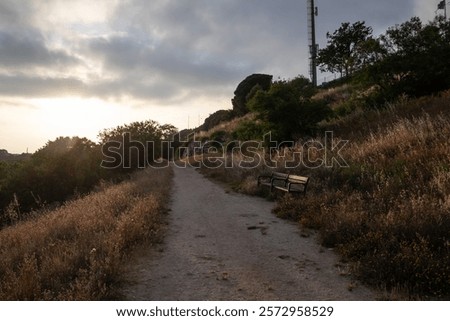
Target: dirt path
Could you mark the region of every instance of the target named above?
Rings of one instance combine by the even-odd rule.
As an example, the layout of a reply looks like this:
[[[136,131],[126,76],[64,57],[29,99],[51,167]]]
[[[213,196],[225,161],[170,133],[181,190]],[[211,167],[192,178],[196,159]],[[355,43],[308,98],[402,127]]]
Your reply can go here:
[[[172,196],[169,228],[164,244],[158,249],[146,250],[130,263],[127,273],[127,281],[123,291],[124,300],[372,300],[375,294],[361,286],[354,287],[354,282],[341,273],[336,256],[333,252],[318,245],[314,236],[305,237],[297,225],[277,218],[270,212],[274,204],[263,199],[238,194],[226,191],[220,186],[208,180],[191,168],[185,169],[175,168],[174,188]]]

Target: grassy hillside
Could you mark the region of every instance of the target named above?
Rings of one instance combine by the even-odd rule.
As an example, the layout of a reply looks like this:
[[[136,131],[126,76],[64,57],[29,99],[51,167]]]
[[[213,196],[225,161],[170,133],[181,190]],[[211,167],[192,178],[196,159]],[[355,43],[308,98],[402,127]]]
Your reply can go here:
[[[398,293],[414,298],[450,297],[450,196],[450,112],[450,91],[437,96],[410,100],[403,98],[396,103],[379,110],[356,109],[346,116],[322,123],[319,132],[333,131],[335,143],[341,140],[349,141],[340,154],[349,166],[320,167],[313,169],[303,165],[295,169],[285,170],[285,162],[306,153],[305,146],[295,148],[277,156],[278,170],[310,176],[311,180],[307,196],[298,198],[279,195],[276,211],[279,216],[299,221],[305,226],[320,230],[323,244],[337,249],[342,255],[343,260],[351,263],[354,273],[363,281],[387,292],[394,299]],[[262,194],[256,186],[257,174],[273,170],[264,165],[251,169],[237,167],[242,155],[233,158],[235,162],[235,167],[209,170],[209,174],[233,184],[239,190],[252,194]],[[324,157],[323,152],[317,150],[311,155],[319,159]],[[324,139],[319,133],[316,142]]]
[[[158,242],[161,236],[163,216],[166,210],[165,204],[170,187],[171,169],[137,171],[132,179],[117,185],[105,186],[100,190],[80,199],[69,202],[60,208],[4,229],[0,233],[0,300],[99,300],[114,297],[114,286],[120,281],[121,265],[132,247],[142,242]]]

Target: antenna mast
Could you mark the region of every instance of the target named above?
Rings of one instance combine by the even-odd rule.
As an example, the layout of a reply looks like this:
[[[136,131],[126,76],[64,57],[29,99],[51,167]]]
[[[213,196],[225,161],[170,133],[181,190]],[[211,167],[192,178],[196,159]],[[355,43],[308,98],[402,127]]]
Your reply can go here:
[[[308,37],[310,56],[310,75],[313,86],[317,86],[317,63],[316,61],[317,57],[317,53],[318,47],[316,43],[315,28],[315,18],[318,14],[318,9],[319,8],[315,7],[314,0],[307,0],[307,4],[308,26]]]

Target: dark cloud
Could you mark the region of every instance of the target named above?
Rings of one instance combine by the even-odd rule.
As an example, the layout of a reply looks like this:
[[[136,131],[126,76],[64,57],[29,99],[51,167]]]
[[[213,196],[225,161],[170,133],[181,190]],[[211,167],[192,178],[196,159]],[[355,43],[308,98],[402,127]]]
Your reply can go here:
[[[184,2],[170,1],[151,1],[134,0],[119,8],[117,19],[123,28],[131,30],[143,30],[148,37],[170,45],[182,53],[187,52],[192,56],[212,56],[218,61],[231,63],[235,62],[236,66],[248,66],[255,71],[259,69],[267,69],[282,70],[272,61],[277,59],[287,62],[295,55],[297,59],[307,55],[302,50],[306,40],[306,14],[304,14],[304,4],[296,0],[287,0],[282,2],[253,0],[241,1],[232,0],[224,1],[213,1],[197,0]],[[132,16],[128,25],[123,25],[123,16]]]
[[[172,43],[164,42],[154,45],[144,44],[141,39],[137,39],[132,35],[115,37],[90,39],[86,46],[89,55],[95,57],[101,62],[104,71],[118,77],[113,84],[103,86],[107,88],[116,87],[111,91],[112,95],[118,91],[124,94],[128,93],[141,99],[145,99],[170,100],[177,97],[183,92],[189,92],[196,95],[201,88],[208,89],[212,87],[226,87],[231,79],[235,79],[241,75],[241,70],[235,65],[224,60],[211,57],[202,57],[201,53],[196,52],[190,48],[180,48]],[[102,90],[106,94],[109,90]],[[104,87],[100,85],[98,88]]]
[[[0,2],[0,24],[3,25],[9,25],[13,24],[19,20],[19,16],[17,12],[11,4],[12,3],[4,2]]]
[[[127,35],[123,36],[116,36],[92,38],[87,42],[86,47],[89,54],[99,59],[106,69],[110,71],[121,72],[138,69],[143,60],[148,53],[148,49],[145,44],[141,43],[140,39]]]
[[[34,16],[33,15],[33,9],[32,1],[26,0],[19,1],[15,0],[0,0],[0,27],[3,27],[21,29],[29,25],[30,17]]]
[[[52,50],[46,47],[45,39],[36,31],[23,31],[20,33],[10,33],[0,30],[0,64],[3,68],[16,70],[25,67],[29,67],[33,66],[38,67],[47,67],[49,68],[57,66],[66,68],[77,64],[80,61],[63,50]]]

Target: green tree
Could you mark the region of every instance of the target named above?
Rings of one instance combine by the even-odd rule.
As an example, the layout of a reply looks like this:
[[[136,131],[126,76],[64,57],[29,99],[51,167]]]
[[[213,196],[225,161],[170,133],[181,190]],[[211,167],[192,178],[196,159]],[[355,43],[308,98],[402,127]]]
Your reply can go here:
[[[317,61],[322,71],[336,73],[340,73],[341,77],[351,76],[356,71],[366,64],[378,59],[381,52],[377,52],[380,48],[377,44],[376,40],[372,38],[372,28],[365,25],[365,22],[358,21],[352,24],[348,22],[342,23],[340,27],[333,34],[327,33],[327,47],[318,51],[318,57]]]
[[[8,204],[17,199],[20,206],[20,212],[25,213],[37,207],[55,202],[63,202],[76,193],[84,194],[90,191],[102,178],[106,178],[105,173],[100,167],[101,157],[100,146],[85,138],[73,137],[60,137],[53,141],[50,141],[27,160],[11,164],[8,169],[8,174],[2,181],[0,200],[0,209],[4,209]]]
[[[267,91],[259,91],[252,97],[248,103],[249,109],[257,113],[258,117],[267,127],[272,133],[272,138],[279,141],[297,139],[304,135],[309,135],[313,133],[318,123],[329,115],[331,109],[323,102],[310,99],[315,91],[309,80],[303,77],[298,77],[289,81],[279,81],[272,84],[271,88]]]
[[[117,148],[117,153],[121,154],[123,160],[130,159],[129,166],[120,166],[121,169],[125,171],[133,170],[139,167],[143,167],[149,162],[153,162],[162,157],[167,159],[173,156],[168,154],[169,148],[169,143],[173,140],[173,136],[177,133],[177,129],[171,124],[160,125],[158,122],[151,120],[146,121],[135,122],[110,129],[103,130],[99,135],[100,141],[104,145],[110,142],[116,142],[121,146]]]
[[[382,89],[381,94],[387,99],[393,99],[399,95],[404,94],[411,96],[420,96],[430,94],[450,88],[450,23],[442,18],[438,18],[424,25],[418,17],[413,17],[409,21],[388,29],[385,35],[381,36],[381,43],[387,54],[383,60],[370,67],[367,72],[372,82],[376,84]]]

